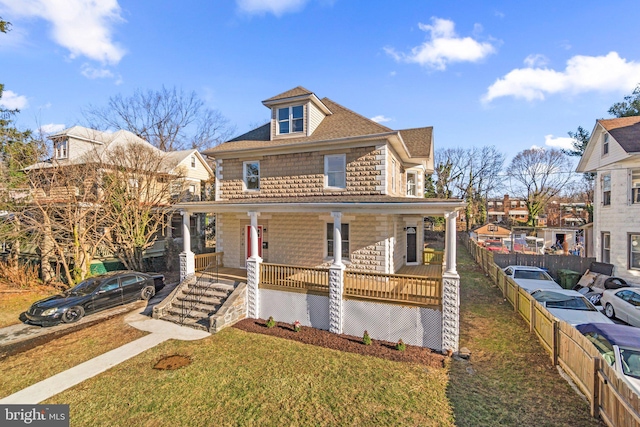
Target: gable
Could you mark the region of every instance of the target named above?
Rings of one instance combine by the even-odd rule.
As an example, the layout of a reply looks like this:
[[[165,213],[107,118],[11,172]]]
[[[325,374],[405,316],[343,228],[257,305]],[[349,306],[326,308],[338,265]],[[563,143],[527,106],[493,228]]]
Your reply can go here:
[[[616,126],[612,126],[611,120],[597,120],[588,142],[587,147],[576,168],[576,172],[594,172],[600,168],[629,158],[629,154],[618,141],[612,132],[606,129],[605,126],[609,127],[614,131]],[[604,136],[609,134],[608,141],[608,153],[604,155]],[[621,137],[621,133],[617,132],[618,137]]]

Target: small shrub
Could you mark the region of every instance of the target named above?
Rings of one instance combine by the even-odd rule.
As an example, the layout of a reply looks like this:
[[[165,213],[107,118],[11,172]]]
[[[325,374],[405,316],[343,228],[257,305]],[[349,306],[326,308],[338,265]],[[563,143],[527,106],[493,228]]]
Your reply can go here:
[[[266,324],[267,328],[271,328],[275,327],[276,323],[272,316],[270,316]]]
[[[406,345],[401,338],[396,345],[396,347],[395,345],[396,350],[401,351],[405,351],[406,349]]]
[[[299,321],[297,320],[293,323],[293,327],[295,332],[299,332],[301,328],[301,325]]]
[[[365,330],[364,332],[363,339],[363,344],[366,345],[371,345],[372,341],[370,335],[369,337],[368,331]]]

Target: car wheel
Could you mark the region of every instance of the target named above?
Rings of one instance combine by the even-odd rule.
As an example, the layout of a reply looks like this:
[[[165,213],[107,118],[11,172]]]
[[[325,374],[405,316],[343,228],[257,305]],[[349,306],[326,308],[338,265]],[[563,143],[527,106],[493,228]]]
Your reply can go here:
[[[62,321],[65,323],[71,323],[75,322],[79,320],[84,316],[85,312],[83,307],[79,306],[75,306],[68,309],[62,316]]]
[[[150,286],[146,286],[148,287],[143,288],[141,292],[141,299],[144,300],[148,300],[150,299],[155,295],[155,291],[154,287]]]
[[[609,303],[607,303],[605,307],[605,315],[610,318],[614,318],[615,316],[615,312],[613,306]]]

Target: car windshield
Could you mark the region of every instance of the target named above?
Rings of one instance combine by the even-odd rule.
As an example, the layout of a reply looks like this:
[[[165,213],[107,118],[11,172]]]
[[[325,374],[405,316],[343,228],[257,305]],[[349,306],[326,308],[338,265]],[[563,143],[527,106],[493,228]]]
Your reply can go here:
[[[514,279],[524,279],[545,280],[552,280],[544,271],[528,270],[516,270],[514,274]]]
[[[621,363],[624,374],[630,376],[640,379],[640,349],[636,349],[624,348],[620,348]]]
[[[73,288],[69,290],[69,293],[75,295],[87,295],[92,293],[101,285],[101,280],[96,278],[92,278],[84,281],[80,283]]]
[[[555,308],[586,311],[598,311],[584,296],[568,295],[554,292],[542,291],[537,291],[532,294],[537,301],[547,303],[544,305],[548,308]]]

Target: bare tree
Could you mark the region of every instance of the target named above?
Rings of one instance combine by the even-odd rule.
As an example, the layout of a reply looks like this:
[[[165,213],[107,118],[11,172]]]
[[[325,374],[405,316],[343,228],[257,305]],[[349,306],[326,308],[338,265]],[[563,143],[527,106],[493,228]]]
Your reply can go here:
[[[235,131],[235,127],[230,126],[229,121],[217,110],[206,108],[203,102],[194,91],[187,93],[176,88],[168,89],[163,86],[161,90],[135,91],[132,96],[126,97],[120,94],[110,98],[107,105],[103,107],[89,106],[84,109],[83,114],[90,128],[105,130],[113,129],[117,130],[126,129],[163,151],[171,151],[190,148],[195,148],[200,151],[218,144],[229,138]]]
[[[571,179],[572,166],[570,161],[561,151],[553,149],[549,150],[541,149],[528,149],[517,154],[512,160],[506,172],[511,181],[511,190],[513,194],[525,200],[528,216],[526,225],[535,227],[535,220],[552,197],[556,196]]]

